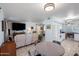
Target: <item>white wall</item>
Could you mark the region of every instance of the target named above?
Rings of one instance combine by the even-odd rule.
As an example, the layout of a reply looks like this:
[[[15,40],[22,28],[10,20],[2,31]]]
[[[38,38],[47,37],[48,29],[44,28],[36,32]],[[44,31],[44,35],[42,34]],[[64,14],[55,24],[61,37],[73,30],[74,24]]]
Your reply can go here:
[[[29,28],[33,27],[34,29],[32,30],[36,30],[36,23],[30,22],[26,22],[26,32],[27,32]]]
[[[1,45],[4,41],[4,32],[2,30],[2,26],[3,14],[2,10],[0,10],[0,47]]]
[[[36,29],[36,23],[30,22],[26,22],[26,31],[25,29],[26,35],[26,45],[31,44],[33,39],[33,35],[32,31],[35,31]],[[32,26],[33,28],[33,30],[29,30],[31,29]]]
[[[0,20],[0,47],[1,45],[4,41],[4,32],[2,32],[2,24]]]
[[[46,20],[43,22],[45,31],[45,41],[51,41],[55,40],[58,41],[62,41],[64,39],[60,39],[60,30],[62,27],[62,23],[56,20],[61,20],[59,19],[49,19],[51,20]],[[46,26],[50,24],[51,25],[51,29],[46,29]]]

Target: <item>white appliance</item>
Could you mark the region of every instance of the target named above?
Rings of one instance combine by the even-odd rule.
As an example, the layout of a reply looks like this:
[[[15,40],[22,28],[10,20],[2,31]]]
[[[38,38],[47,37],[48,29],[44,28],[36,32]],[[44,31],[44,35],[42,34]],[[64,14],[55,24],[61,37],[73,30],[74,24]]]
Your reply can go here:
[[[74,34],[74,39],[75,41],[79,41],[79,34]]]

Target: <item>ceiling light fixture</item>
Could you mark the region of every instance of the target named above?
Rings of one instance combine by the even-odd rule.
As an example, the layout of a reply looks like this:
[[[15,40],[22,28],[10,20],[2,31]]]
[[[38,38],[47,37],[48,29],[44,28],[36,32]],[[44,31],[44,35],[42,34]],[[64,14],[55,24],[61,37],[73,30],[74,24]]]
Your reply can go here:
[[[53,3],[48,3],[44,5],[44,10],[47,11],[51,11],[55,9],[55,4]]]

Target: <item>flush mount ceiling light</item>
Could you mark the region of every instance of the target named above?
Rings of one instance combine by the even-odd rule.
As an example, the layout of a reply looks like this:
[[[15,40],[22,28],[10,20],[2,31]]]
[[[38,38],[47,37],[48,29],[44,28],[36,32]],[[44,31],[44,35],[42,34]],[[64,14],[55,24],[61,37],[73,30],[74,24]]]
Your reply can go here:
[[[55,4],[53,3],[48,3],[44,5],[44,10],[47,11],[51,11],[55,9]]]

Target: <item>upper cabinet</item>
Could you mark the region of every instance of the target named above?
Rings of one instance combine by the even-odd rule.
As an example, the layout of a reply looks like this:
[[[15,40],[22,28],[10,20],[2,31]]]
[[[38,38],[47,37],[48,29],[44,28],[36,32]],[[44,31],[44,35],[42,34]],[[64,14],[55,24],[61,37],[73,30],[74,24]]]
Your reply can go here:
[[[68,32],[79,33],[79,25],[63,25],[62,28],[63,33],[64,32]]]

